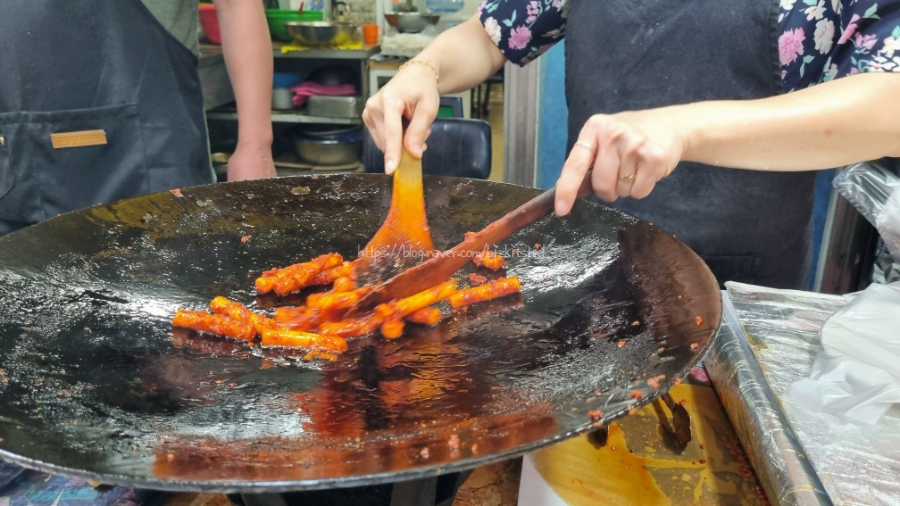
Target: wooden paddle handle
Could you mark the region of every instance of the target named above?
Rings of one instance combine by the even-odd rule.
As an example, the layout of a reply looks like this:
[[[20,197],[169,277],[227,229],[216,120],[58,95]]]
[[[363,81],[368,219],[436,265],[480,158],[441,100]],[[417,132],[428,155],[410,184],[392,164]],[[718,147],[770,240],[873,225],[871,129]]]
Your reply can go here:
[[[477,250],[493,246],[502,241],[519,230],[549,215],[554,211],[556,194],[556,189],[552,188],[539,195],[493,223],[481,231],[450,250],[451,251]],[[592,167],[586,174],[584,179],[585,183],[580,187],[577,199],[586,198],[591,192],[590,180],[592,173]]]

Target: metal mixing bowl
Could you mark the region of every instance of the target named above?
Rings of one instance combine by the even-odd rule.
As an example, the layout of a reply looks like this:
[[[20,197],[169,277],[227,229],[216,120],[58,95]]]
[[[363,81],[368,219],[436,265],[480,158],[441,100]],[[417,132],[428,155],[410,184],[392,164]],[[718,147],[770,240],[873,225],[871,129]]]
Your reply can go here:
[[[362,146],[362,140],[354,141],[312,140],[301,140],[295,139],[293,141],[295,153],[303,161],[310,164],[318,166],[339,166],[359,162],[361,156]]]
[[[391,26],[393,26],[403,33],[418,33],[425,29],[428,25],[436,25],[440,19],[440,15],[434,14],[425,14],[414,12],[401,12],[397,13],[385,14],[385,17]]]
[[[304,162],[318,166],[339,166],[359,162],[362,153],[363,137],[361,129],[351,129],[351,131],[339,130],[332,132],[324,131],[320,132],[316,131],[305,132],[301,130],[293,133],[291,139],[295,153]]]
[[[349,23],[340,23],[321,21],[315,22],[285,22],[284,24],[287,31],[296,43],[308,46],[325,47],[339,45],[359,41],[358,25]]]

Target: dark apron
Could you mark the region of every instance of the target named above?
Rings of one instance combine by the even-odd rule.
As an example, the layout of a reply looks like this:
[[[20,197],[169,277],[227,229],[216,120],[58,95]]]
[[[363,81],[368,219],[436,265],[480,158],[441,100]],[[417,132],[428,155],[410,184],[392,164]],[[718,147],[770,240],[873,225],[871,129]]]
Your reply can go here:
[[[569,108],[569,150],[589,116],[716,99],[755,99],[783,93],[777,41],[778,0],[571,0],[566,33],[566,91]],[[703,257],[721,284],[729,280],[782,288],[804,288],[809,268],[815,173],[768,173],[718,168],[693,163],[681,163],[645,200],[621,199],[612,206],[673,233]]]
[[[0,104],[0,235],[76,209],[157,191],[212,182],[196,56],[166,31],[139,0],[5,0],[0,22]],[[69,133],[53,145],[51,134]]]

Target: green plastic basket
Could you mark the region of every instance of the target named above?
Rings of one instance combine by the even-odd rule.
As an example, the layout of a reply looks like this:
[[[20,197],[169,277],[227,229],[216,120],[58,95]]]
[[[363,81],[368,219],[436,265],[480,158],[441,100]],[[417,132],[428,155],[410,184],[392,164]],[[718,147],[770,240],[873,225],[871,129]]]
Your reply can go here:
[[[301,15],[298,11],[289,9],[266,9],[266,16],[269,28],[273,39],[289,43],[292,39],[285,28],[284,23],[294,21],[320,21],[324,18],[322,11],[304,11]]]

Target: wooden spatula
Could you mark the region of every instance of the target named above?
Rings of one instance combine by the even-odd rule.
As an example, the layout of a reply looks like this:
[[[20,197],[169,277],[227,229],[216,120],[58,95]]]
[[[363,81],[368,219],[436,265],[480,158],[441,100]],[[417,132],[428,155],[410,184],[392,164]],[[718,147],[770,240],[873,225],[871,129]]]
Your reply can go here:
[[[383,224],[354,263],[354,271],[359,287],[366,284],[376,285],[400,271],[421,262],[434,252],[434,248],[426,215],[421,160],[410,156],[404,148],[398,168],[393,175],[393,189],[391,205],[389,212]]]
[[[555,188],[543,193],[489,225],[478,233],[469,237],[456,246],[398,274],[364,298],[355,306],[348,317],[358,316],[380,303],[409,296],[441,283],[447,279],[474,257],[474,253],[482,252],[484,248],[494,246],[516,232],[553,212],[555,199]],[[588,171],[585,181],[578,193],[578,199],[588,196],[591,192],[590,180],[592,171]]]

